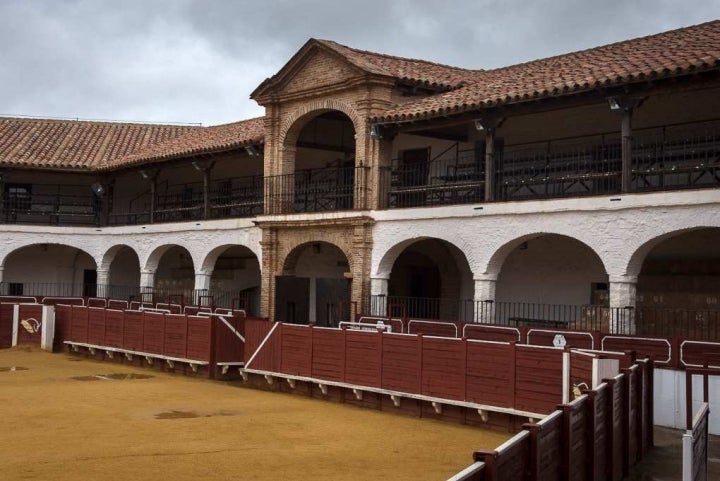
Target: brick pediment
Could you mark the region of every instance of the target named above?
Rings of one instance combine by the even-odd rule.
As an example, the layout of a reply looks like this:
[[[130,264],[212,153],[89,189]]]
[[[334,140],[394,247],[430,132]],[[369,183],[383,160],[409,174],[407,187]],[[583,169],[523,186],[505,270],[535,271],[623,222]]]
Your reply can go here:
[[[281,82],[277,94],[294,94],[305,91],[314,91],[323,87],[331,88],[361,75],[361,71],[339,56],[327,51],[319,49],[313,49],[295,68],[288,72],[286,78]]]

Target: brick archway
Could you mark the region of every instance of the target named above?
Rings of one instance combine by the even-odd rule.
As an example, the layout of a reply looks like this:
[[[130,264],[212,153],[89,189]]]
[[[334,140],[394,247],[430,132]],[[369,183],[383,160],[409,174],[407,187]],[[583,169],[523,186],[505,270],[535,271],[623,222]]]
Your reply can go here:
[[[280,132],[280,140],[279,144],[284,149],[295,149],[300,132],[306,123],[301,121],[316,116],[328,111],[339,111],[346,115],[352,122],[356,135],[362,131],[362,123],[355,109],[351,106],[345,103],[331,99],[326,99],[322,100],[317,100],[307,103],[290,114],[283,122]]]

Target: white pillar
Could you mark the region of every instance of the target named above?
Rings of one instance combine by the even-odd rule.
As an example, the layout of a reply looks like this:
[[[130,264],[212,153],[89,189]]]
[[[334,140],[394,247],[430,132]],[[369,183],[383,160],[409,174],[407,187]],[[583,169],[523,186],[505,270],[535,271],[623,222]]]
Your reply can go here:
[[[140,276],[140,286],[141,298],[138,300],[145,302],[152,302],[152,292],[154,288],[155,270],[141,269]]]
[[[0,295],[6,295],[8,292],[8,288],[4,283],[4,266],[0,266]]]
[[[494,305],[497,280],[497,275],[482,275],[474,279],[474,295],[475,313],[474,318],[475,322],[486,323],[494,323]]]
[[[383,277],[371,277],[371,293],[370,314],[376,316],[385,316],[387,309],[387,298],[389,286],[389,278]]]
[[[622,275],[617,276],[611,275],[609,280],[611,319],[611,324],[610,329],[612,333],[629,334],[635,334],[636,330],[635,319],[636,295],[637,287],[637,277]]]
[[[212,273],[202,272],[195,272],[195,280],[194,291],[195,289],[194,297],[195,295],[194,303],[199,306],[200,303],[200,296],[205,295],[209,292],[211,280]]]
[[[96,297],[109,297],[109,269],[96,269]]]

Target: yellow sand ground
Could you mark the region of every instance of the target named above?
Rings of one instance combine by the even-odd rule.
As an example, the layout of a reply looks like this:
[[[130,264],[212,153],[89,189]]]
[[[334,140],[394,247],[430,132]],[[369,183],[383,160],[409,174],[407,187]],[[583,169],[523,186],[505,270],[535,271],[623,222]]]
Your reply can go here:
[[[470,463],[473,449],[496,447],[510,436],[504,434],[430,420],[402,416],[284,394],[264,392],[211,381],[187,378],[128,366],[75,358],[64,354],[50,354],[26,348],[0,350],[0,480],[204,480],[444,480]],[[113,373],[151,374],[151,379],[79,381],[72,377],[102,375]],[[8,366],[25,367],[29,370],[4,371]]]

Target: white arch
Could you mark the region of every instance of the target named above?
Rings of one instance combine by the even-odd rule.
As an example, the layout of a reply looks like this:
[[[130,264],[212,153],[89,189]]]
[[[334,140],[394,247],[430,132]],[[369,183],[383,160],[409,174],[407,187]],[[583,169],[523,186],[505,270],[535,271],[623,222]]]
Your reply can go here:
[[[249,246],[241,244],[225,244],[212,248],[203,255],[205,256],[198,255],[204,259],[197,265],[196,272],[208,275],[211,275],[215,268],[216,263],[219,257],[227,250],[234,247],[244,247],[254,255],[258,259],[258,263],[261,268],[260,256]]]
[[[98,261],[98,257],[94,256],[85,249],[85,246],[80,247],[81,243],[68,242],[62,241],[64,242],[35,242],[29,243],[5,252],[0,255],[0,268],[4,268],[8,258],[18,251],[28,247],[46,245],[53,245],[74,248],[90,257],[97,267],[99,265]]]
[[[455,259],[457,266],[461,272],[466,268],[472,272],[466,251],[457,245],[455,241],[433,236],[420,236],[406,239],[397,243],[388,249],[382,256],[379,261],[378,265],[374,271],[373,277],[387,279],[389,278],[393,267],[397,259],[407,247],[424,240],[436,240],[451,246],[449,250],[450,255]],[[464,266],[460,265],[463,262]]]
[[[644,261],[651,250],[666,240],[691,232],[708,229],[716,229],[720,230],[719,226],[698,226],[679,229],[663,233],[646,240],[638,247],[632,250],[627,260],[625,275],[632,277],[637,277],[640,273]]]
[[[192,250],[190,246],[185,245],[181,243],[174,243],[172,244],[161,244],[151,249],[144,259],[140,259],[141,270],[148,272],[155,272],[159,265],[161,259],[165,253],[174,247],[180,247],[186,250],[190,254],[193,264],[193,268],[201,263],[203,259],[197,259],[201,256]]]
[[[116,244],[106,250],[102,257],[101,261],[98,265],[98,270],[104,270],[109,271],[111,265],[113,261],[117,255],[123,248],[127,248],[134,252],[137,257],[139,258],[138,252],[132,247],[126,244]]]

